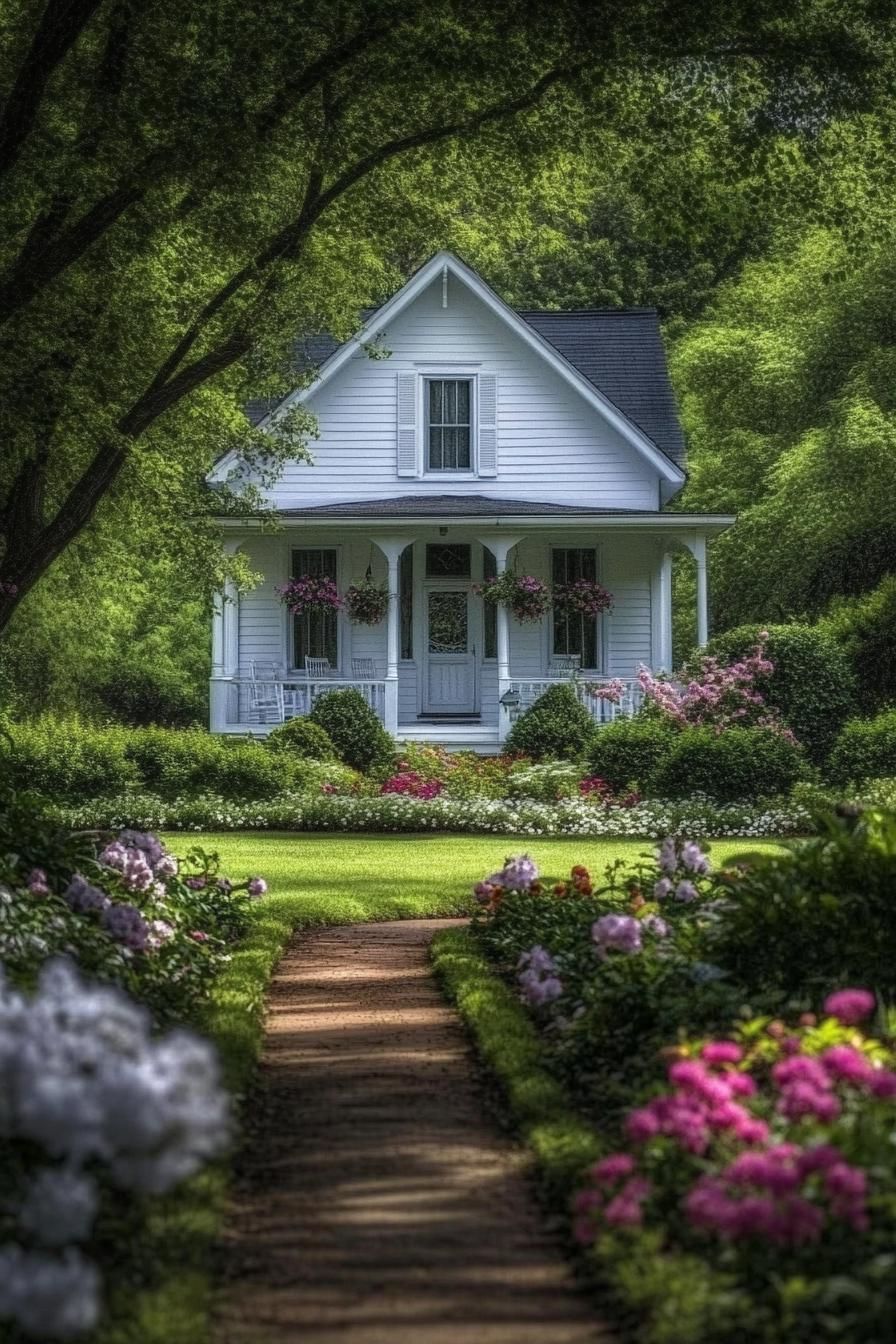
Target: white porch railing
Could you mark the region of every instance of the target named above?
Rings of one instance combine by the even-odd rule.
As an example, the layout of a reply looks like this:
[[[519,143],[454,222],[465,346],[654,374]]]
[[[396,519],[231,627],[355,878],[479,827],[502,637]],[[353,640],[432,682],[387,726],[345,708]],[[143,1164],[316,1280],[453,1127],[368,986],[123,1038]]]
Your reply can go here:
[[[578,700],[587,710],[596,724],[608,724],[621,717],[632,717],[643,702],[643,692],[638,681],[634,679],[591,677],[586,674],[562,680],[556,676],[549,678],[510,679],[501,689],[500,705],[501,717],[501,739],[503,740],[515,720],[541,697],[552,686],[567,684],[574,692]],[[618,701],[599,692],[613,690],[619,693]]]
[[[299,677],[293,679],[265,680],[246,678],[212,678],[211,687],[213,732],[275,726],[292,718],[308,716],[319,696],[329,691],[351,688],[359,692],[381,721],[385,723],[386,703],[386,684],[384,680],[355,680],[332,677],[318,679]]]

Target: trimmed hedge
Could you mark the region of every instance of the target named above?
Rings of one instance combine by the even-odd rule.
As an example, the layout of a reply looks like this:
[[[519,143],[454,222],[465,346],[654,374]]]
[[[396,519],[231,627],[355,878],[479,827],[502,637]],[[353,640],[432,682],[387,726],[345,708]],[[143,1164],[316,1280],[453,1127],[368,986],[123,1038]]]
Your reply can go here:
[[[506,740],[505,749],[508,753],[519,753],[540,761],[552,757],[569,759],[579,757],[584,752],[593,731],[593,722],[588,712],[578,700],[572,688],[568,684],[560,683],[551,687],[515,721]]]
[[[860,706],[864,712],[873,713],[896,701],[896,575],[890,575],[881,582],[875,590],[860,597],[838,600],[819,622],[819,627],[837,641],[848,659],[856,679]]]
[[[759,728],[728,728],[719,734],[704,726],[682,729],[674,738],[669,752],[658,764],[649,781],[648,792],[657,797],[682,798],[701,791],[722,802],[770,797],[788,793],[795,783],[808,774],[805,756],[801,749],[779,733]]]
[[[348,688],[326,692],[317,699],[310,714],[310,720],[324,730],[332,741],[340,759],[347,765],[364,772],[390,766],[395,754],[395,744],[359,691]]]
[[[76,718],[63,719],[48,716],[25,724],[6,724],[0,734],[0,776],[10,789],[35,792],[59,800],[79,802],[89,798],[121,794],[140,786],[141,776],[127,749],[131,734],[124,728],[96,728]]]
[[[777,708],[814,763],[826,760],[841,727],[855,709],[856,684],[848,656],[830,633],[820,626],[793,623],[773,626],[746,625],[726,632],[712,639],[702,654],[713,656],[730,665],[750,653],[759,641],[760,630],[767,629],[766,654],[774,666],[773,674],[757,680],[756,686],[769,704]],[[685,677],[697,671],[701,655],[693,654],[684,668]]]
[[[882,713],[870,719],[853,719],[844,726],[836,742],[828,763],[828,772],[833,780],[839,783],[896,775],[896,708]]]
[[[634,784],[642,792],[648,789],[652,778],[658,767],[668,757],[681,730],[669,720],[657,715],[642,713],[632,719],[619,719],[595,730],[588,747],[587,761],[590,772],[605,780],[616,792]]]

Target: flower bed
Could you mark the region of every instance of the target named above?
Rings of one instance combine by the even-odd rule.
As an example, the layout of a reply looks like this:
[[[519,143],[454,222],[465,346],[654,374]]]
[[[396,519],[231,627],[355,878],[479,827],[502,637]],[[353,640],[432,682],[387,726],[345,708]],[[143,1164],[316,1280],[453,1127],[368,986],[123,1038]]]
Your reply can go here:
[[[53,809],[59,821],[74,828],[131,826],[155,830],[221,830],[266,829],[288,831],[413,832],[431,831],[558,836],[658,838],[666,834],[686,832],[696,837],[760,837],[805,834],[812,828],[810,810],[783,801],[760,806],[732,805],[718,806],[701,798],[669,802],[644,801],[631,806],[604,807],[594,795],[548,804],[525,799],[451,798],[443,795],[424,800],[396,792],[379,796],[287,795],[272,801],[238,803],[211,795],[165,800],[147,793],[95,800],[76,807]]]
[[[856,966],[853,946],[824,932],[836,919],[837,888],[828,881],[833,872],[865,894],[883,946],[892,944],[893,918],[876,896],[896,879],[896,818],[873,813],[859,821],[848,814],[794,852],[716,873],[697,842],[668,839],[638,866],[611,865],[601,879],[576,866],[567,880],[543,880],[527,855],[511,859],[474,888],[481,908],[473,938],[542,1032],[540,1061],[592,1119],[611,1151],[586,1171],[571,1212],[577,1237],[623,1303],[640,1317],[638,1338],[653,1344],[730,1344],[752,1338],[779,1344],[819,1338],[883,1339],[896,1307],[889,1252],[896,1229],[896,1167],[891,1138],[896,1122],[896,1053],[877,997],[864,988],[829,992]],[[790,919],[803,922],[813,950],[811,971],[802,985],[797,964],[786,997],[757,954],[743,961],[724,927],[738,916],[738,889],[750,892],[749,914],[761,923],[763,882],[772,901],[777,890],[793,891]],[[885,957],[876,961],[887,996],[892,991]],[[861,918],[846,890],[843,908]]]

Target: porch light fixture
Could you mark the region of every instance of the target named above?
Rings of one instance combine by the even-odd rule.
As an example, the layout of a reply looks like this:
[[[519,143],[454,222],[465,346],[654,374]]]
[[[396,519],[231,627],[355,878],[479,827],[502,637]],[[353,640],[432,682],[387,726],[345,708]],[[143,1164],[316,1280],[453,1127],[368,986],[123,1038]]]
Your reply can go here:
[[[519,693],[511,688],[506,691],[500,698],[501,705],[508,709],[518,708],[520,704],[520,697]]]

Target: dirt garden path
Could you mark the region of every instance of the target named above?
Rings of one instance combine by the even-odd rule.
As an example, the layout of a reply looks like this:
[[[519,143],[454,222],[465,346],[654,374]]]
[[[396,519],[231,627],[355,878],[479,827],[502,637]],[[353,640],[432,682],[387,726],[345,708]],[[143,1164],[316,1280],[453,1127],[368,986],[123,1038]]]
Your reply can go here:
[[[477,1088],[470,1050],[456,1016],[445,1003],[430,973],[426,948],[435,931],[457,921],[427,920],[329,928],[305,933],[293,945],[273,982],[259,1103],[254,1107],[223,1254],[224,1296],[216,1322],[216,1344],[516,1344],[593,1344],[610,1339],[575,1286],[558,1248],[544,1228],[524,1173],[525,1157],[488,1117]]]

